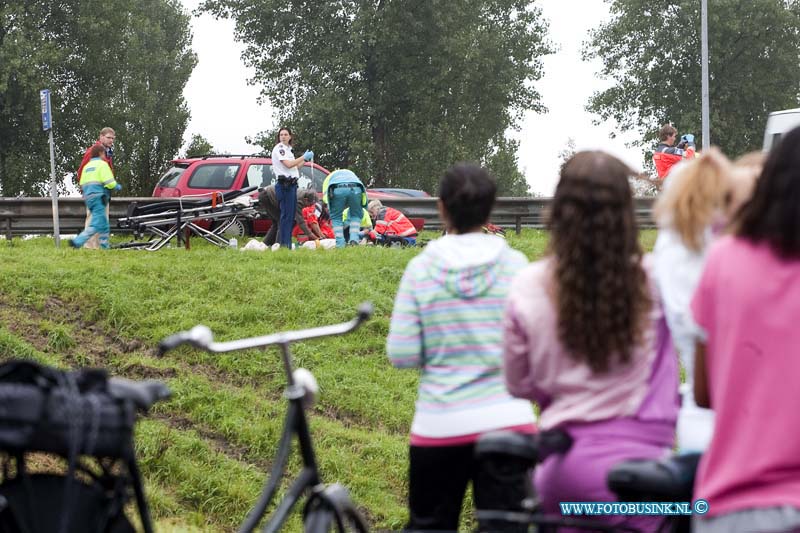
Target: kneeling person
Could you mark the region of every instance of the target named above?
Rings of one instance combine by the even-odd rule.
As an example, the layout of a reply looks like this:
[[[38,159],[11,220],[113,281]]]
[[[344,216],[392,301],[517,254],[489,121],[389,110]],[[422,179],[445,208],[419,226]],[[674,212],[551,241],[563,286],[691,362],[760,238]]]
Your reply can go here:
[[[415,227],[403,213],[396,209],[389,207],[383,206],[379,200],[371,200],[368,206],[368,212],[374,223],[374,229],[370,234],[370,238],[378,243],[392,242],[393,241],[412,246],[416,244],[417,231]]]

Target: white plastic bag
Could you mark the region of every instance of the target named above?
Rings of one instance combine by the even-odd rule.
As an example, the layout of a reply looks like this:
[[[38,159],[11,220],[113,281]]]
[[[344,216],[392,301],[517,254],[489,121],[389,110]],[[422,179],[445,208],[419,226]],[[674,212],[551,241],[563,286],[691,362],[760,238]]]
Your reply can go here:
[[[268,246],[262,242],[258,240],[254,239],[250,239],[246,245],[239,250],[242,251],[257,251],[262,252],[267,250]]]
[[[319,241],[319,248],[324,249],[330,249],[335,248],[335,239],[323,239]],[[303,248],[312,250],[317,249],[316,242],[312,240],[310,240],[303,243],[302,246]]]

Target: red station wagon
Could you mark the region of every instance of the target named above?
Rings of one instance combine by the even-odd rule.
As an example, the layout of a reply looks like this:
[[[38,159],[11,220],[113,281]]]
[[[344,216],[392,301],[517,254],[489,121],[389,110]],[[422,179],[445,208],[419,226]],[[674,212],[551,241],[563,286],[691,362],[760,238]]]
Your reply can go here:
[[[237,190],[252,186],[266,186],[277,182],[273,172],[271,158],[251,155],[207,155],[198,157],[173,160],[170,167],[160,178],[153,192],[152,197],[184,197],[196,195],[209,195],[214,192]],[[330,171],[319,165],[305,162],[300,171],[299,188],[312,188],[321,194],[323,181]],[[264,219],[257,219],[252,222],[239,221],[226,232],[239,236],[267,233],[271,222]],[[409,195],[393,193],[391,189],[377,190],[367,190],[369,199],[396,198]],[[414,219],[415,226],[422,227],[423,219]],[[424,195],[428,194],[420,191]]]

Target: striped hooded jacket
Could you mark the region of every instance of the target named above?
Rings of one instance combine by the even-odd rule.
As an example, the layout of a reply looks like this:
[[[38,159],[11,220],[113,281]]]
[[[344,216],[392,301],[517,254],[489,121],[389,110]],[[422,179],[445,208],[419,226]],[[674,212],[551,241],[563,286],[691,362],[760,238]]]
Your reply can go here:
[[[420,368],[421,374],[416,408],[411,430],[412,445],[416,438],[447,439],[499,429],[533,424],[534,418],[530,402],[511,398],[505,386],[502,371],[502,320],[505,302],[512,279],[527,263],[525,256],[512,249],[498,236],[479,233],[448,235],[432,242],[408,264],[396,296],[387,343],[387,352],[394,366],[402,368]]]

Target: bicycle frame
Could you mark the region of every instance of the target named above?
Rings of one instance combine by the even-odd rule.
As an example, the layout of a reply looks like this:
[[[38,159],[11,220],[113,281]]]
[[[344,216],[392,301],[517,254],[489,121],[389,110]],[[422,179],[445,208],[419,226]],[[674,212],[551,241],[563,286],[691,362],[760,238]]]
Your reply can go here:
[[[264,532],[273,533],[279,531],[297,502],[302,498],[305,491],[311,489],[311,494],[304,511],[308,511],[315,499],[322,500],[334,514],[337,525],[341,531],[345,514],[356,521],[361,531],[366,531],[366,527],[343,489],[336,486],[325,488],[321,481],[303,401],[308,393],[303,385],[296,383],[289,345],[293,342],[343,334],[353,331],[372,315],[372,304],[364,303],[359,307],[357,316],[353,320],[339,324],[286,332],[225,342],[214,342],[212,332],[206,326],[196,326],[190,330],[173,335],[163,340],[159,345],[159,355],[184,343],[214,353],[220,353],[279,345],[288,384],[284,394],[289,401],[282,434],[275,460],[266,483],[257,502],[250,511],[238,531],[244,533],[253,532],[263,518],[285,472],[290,454],[293,437],[297,437],[304,468],[293,480],[287,492],[263,528]]]
[[[306,489],[312,489],[320,484],[318,469],[305,413],[302,403],[305,393],[301,385],[292,384],[287,388],[285,395],[290,401],[284,424],[284,429],[273,466],[266,484],[258,501],[248,514],[238,531],[242,533],[253,531],[264,516],[267,508],[273,497],[284,474],[291,451],[291,443],[294,435],[296,434],[304,467],[291,483],[287,493],[264,528],[263,532],[276,532],[283,525],[292,509]],[[282,345],[282,349],[288,351],[288,345]]]

